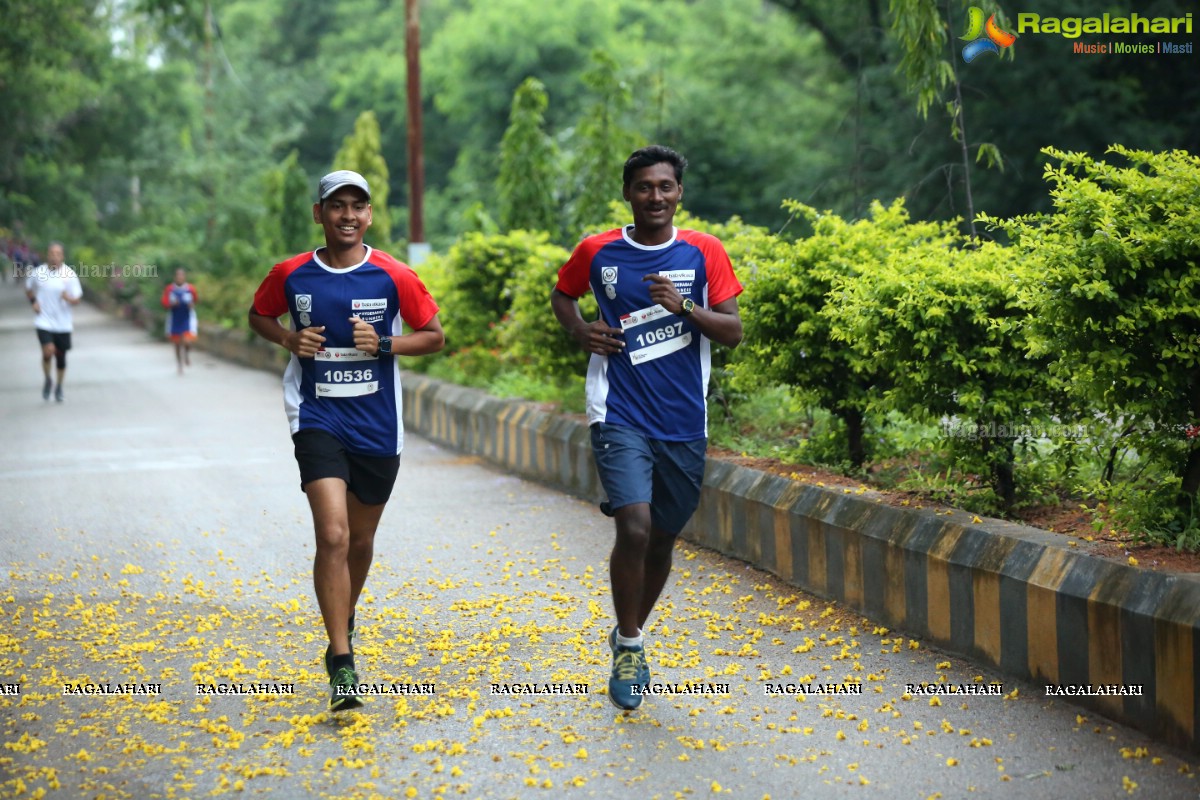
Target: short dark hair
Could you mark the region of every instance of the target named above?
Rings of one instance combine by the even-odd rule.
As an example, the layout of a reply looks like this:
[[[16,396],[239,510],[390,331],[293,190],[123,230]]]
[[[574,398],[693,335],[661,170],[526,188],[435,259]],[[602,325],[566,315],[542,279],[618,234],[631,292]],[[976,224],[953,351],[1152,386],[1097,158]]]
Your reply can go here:
[[[673,168],[677,182],[682,183],[683,174],[687,166],[687,161],[681,154],[670,148],[660,145],[650,145],[634,152],[625,162],[623,172],[623,186],[628,188],[635,172],[641,169],[663,162],[669,163]]]

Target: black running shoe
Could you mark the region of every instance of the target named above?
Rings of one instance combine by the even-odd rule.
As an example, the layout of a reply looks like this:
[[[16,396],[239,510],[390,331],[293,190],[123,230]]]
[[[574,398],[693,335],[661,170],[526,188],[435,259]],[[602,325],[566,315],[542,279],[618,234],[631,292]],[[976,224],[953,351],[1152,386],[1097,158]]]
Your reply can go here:
[[[324,663],[327,674],[332,680],[333,674],[333,670],[331,664],[332,654],[331,645],[328,645],[324,654]],[[354,652],[353,647],[353,641],[355,632],[353,615],[350,621],[348,631],[349,651],[349,655],[353,656]]]
[[[363,703],[358,693],[358,677],[355,671],[350,667],[340,667],[330,679],[331,695],[329,706],[331,711],[340,711],[349,710],[361,707]]]

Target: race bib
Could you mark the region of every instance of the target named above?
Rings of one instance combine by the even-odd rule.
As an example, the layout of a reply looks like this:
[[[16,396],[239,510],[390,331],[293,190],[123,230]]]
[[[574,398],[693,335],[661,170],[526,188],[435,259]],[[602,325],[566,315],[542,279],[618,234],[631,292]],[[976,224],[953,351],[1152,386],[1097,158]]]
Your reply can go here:
[[[363,396],[375,393],[379,390],[379,359],[354,348],[323,348],[314,355],[316,379],[315,391],[318,398],[339,398]]]
[[[634,365],[643,364],[685,348],[692,342],[692,331],[686,331],[683,319],[673,314],[659,304],[622,316],[620,322],[625,335],[626,351]]]

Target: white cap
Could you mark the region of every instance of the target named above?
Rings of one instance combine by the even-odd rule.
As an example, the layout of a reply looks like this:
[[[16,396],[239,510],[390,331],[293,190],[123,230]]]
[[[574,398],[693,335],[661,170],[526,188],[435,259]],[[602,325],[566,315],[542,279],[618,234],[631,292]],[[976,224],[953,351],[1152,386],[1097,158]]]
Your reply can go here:
[[[366,179],[358,173],[350,170],[339,170],[330,173],[321,178],[319,185],[318,198],[321,202],[339,189],[346,186],[351,186],[361,189],[370,199],[370,190]]]

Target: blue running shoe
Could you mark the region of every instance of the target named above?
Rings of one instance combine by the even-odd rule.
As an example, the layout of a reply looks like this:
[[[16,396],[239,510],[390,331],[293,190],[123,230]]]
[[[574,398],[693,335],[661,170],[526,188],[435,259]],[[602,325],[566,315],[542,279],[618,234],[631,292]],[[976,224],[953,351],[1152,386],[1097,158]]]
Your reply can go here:
[[[608,696],[613,705],[622,710],[633,710],[639,707],[642,701],[642,696],[639,690],[643,684],[640,678],[646,668],[643,647],[621,647],[617,648],[614,654],[612,672],[608,685]]]
[[[651,674],[646,655],[643,646],[642,668],[639,678],[639,684],[648,685],[651,681]],[[618,626],[614,626],[610,632],[608,639],[608,644],[613,655],[615,657],[618,647],[616,640]]]

